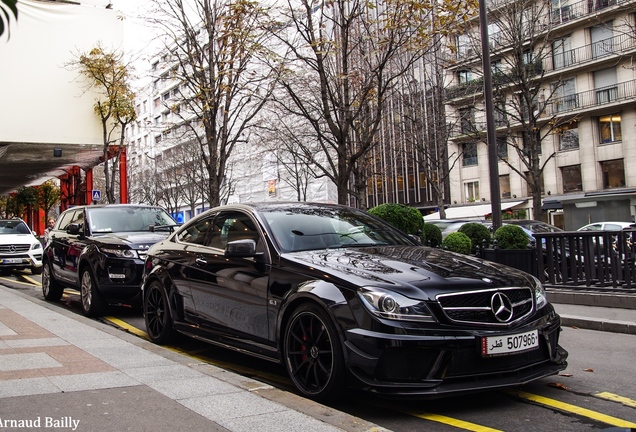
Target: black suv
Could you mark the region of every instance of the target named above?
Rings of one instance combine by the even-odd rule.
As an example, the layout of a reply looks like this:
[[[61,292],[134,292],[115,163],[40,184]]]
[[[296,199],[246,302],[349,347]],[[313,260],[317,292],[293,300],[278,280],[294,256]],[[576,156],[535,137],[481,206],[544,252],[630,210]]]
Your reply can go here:
[[[82,310],[86,316],[98,316],[107,304],[136,303],[139,298],[144,258],[149,247],[167,236],[178,225],[174,220],[163,208],[143,205],[115,204],[107,205],[76,206],[62,213],[51,231],[44,252],[42,282],[43,294],[46,300],[55,301],[60,299],[66,286],[80,290]]]

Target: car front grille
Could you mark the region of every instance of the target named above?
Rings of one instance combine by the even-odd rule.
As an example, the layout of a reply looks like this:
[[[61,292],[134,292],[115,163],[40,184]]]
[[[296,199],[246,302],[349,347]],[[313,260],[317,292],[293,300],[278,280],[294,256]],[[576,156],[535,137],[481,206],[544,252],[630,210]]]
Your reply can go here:
[[[0,253],[3,254],[12,254],[23,253],[29,251],[31,246],[30,244],[18,244],[16,245],[0,245]]]
[[[511,287],[494,289],[464,292],[438,295],[437,300],[442,310],[448,319],[455,323],[496,326],[507,327],[521,320],[533,312],[533,291],[526,287]]]

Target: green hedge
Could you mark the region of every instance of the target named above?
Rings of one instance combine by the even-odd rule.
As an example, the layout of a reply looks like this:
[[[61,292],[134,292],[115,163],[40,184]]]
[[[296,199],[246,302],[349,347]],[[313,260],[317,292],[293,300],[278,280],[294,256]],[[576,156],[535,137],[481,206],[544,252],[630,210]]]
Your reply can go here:
[[[429,246],[434,247],[438,247],[442,245],[442,234],[441,229],[437,226],[433,224],[428,223],[424,223],[423,228],[423,244]]]
[[[474,222],[470,222],[463,225],[459,228],[458,232],[464,233],[470,238],[473,248],[477,247],[483,247],[484,239],[486,242],[485,247],[488,247],[490,244],[492,235],[489,229],[483,224]]]
[[[528,237],[521,227],[511,224],[506,225],[503,225],[495,231],[494,238],[498,243],[498,247],[501,249],[528,249],[529,241]]]
[[[387,203],[369,209],[368,212],[373,215],[382,219],[392,225],[408,234],[421,235],[423,226],[423,218],[421,213],[415,208],[400,204]]]
[[[472,244],[470,238],[465,234],[458,231],[448,234],[444,239],[442,243],[443,247],[453,252],[456,252],[468,255],[471,253],[472,248]]]

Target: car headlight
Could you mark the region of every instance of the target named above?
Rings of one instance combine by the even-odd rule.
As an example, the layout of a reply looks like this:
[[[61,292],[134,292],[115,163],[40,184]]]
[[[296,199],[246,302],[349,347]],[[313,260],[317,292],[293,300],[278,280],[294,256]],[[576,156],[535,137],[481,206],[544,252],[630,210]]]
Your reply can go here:
[[[381,318],[404,321],[435,322],[435,319],[426,305],[424,301],[411,299],[391,291],[373,287],[365,287],[358,290],[358,294],[364,304],[371,313]]]
[[[138,258],[138,254],[135,250],[127,249],[102,248],[100,249],[103,253],[119,258]]]
[[[531,276],[532,280],[535,299],[536,309],[538,310],[546,306],[548,302],[545,290],[543,286],[539,280],[535,276]]]
[[[42,249],[42,246],[40,242],[38,241],[39,242],[34,242],[31,246],[31,250],[35,250]]]

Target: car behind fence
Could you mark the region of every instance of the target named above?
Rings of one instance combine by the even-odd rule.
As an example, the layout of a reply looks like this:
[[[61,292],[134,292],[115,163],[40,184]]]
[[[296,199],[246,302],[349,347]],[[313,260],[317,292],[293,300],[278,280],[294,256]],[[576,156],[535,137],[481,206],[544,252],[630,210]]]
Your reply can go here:
[[[543,233],[534,233],[535,241],[530,249],[524,250],[506,250],[498,249],[496,243],[490,248],[479,248],[477,253],[479,257],[504,264],[530,273],[537,277],[548,287],[566,287],[570,289],[580,288],[636,292],[636,228],[629,228],[621,231],[583,231]]]

